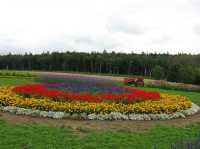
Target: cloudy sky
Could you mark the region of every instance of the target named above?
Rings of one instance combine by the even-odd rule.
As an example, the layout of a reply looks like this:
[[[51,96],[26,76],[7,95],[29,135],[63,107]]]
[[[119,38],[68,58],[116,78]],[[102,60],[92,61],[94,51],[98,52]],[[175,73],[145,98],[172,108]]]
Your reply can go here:
[[[9,52],[16,53],[32,52],[33,53],[40,53],[44,51],[64,51],[68,50],[73,51],[83,51],[87,52],[96,51],[103,51],[105,48],[107,51],[126,52],[133,52],[138,53],[142,52],[173,53],[200,53],[200,0],[15,0],[0,0],[0,54],[5,54]]]

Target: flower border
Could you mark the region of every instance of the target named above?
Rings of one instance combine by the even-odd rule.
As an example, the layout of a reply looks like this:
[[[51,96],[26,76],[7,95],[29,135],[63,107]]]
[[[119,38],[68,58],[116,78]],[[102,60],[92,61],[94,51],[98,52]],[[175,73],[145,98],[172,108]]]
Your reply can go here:
[[[182,111],[191,107],[191,101],[188,100],[187,97],[176,95],[170,95],[164,94],[162,95],[162,99],[158,101],[146,101],[133,104],[128,104],[106,103],[100,103],[78,102],[60,102],[54,101],[48,98],[32,98],[28,97],[28,98],[20,96],[13,92],[12,91],[12,87],[2,87],[0,91],[0,104],[4,105],[5,106],[15,106],[23,108],[27,108],[43,110],[50,111],[62,111],[70,113],[82,113],[86,112],[87,114],[96,113],[96,114],[103,113],[120,112],[126,114],[136,113],[140,114],[144,114],[144,113],[148,114],[152,113],[153,114],[166,113],[166,114],[178,112]]]
[[[45,111],[33,109],[23,108],[18,107],[14,106],[4,106],[0,105],[0,111],[4,112],[8,112],[13,113],[19,115],[24,115],[36,117],[46,117],[56,119],[61,119],[65,118],[83,120],[135,120],[139,121],[152,120],[166,120],[178,118],[186,118],[186,116],[194,115],[200,111],[200,107],[197,105],[193,103],[192,104],[191,108],[184,110],[180,112],[176,112],[171,114],[126,114],[128,115],[118,112],[112,112],[108,114],[102,114],[104,113],[96,114],[95,113],[89,114],[88,115],[85,113],[74,113],[72,114],[64,112]]]

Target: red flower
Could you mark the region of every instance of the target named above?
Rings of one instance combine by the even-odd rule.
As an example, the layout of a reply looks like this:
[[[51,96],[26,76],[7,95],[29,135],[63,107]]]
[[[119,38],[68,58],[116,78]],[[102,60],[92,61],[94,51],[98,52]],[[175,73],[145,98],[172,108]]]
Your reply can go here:
[[[19,94],[37,96],[42,96],[52,98],[58,100],[78,101],[97,102],[110,101],[114,102],[127,101],[132,102],[130,101],[143,100],[156,100],[160,99],[160,93],[156,92],[151,92],[137,89],[129,87],[125,87],[125,88],[128,92],[129,93],[117,94],[98,94],[94,95],[89,93],[84,93],[84,94],[72,92],[66,92],[59,90],[51,90],[47,88],[44,84],[33,84],[31,85],[27,85],[17,86],[12,90],[15,92]]]

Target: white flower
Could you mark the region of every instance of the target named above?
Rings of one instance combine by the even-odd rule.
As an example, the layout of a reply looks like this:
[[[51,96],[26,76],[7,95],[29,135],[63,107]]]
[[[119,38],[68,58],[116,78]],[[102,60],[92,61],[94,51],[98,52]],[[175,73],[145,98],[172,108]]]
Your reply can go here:
[[[53,118],[58,119],[62,119],[64,116],[64,112],[54,112]]]

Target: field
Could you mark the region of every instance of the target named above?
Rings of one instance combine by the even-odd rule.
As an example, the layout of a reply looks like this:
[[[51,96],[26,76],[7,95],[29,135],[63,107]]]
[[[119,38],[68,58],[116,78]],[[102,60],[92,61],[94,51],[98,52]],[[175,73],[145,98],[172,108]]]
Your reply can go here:
[[[179,140],[192,140],[198,138],[200,131],[200,121],[199,114],[185,119],[178,119],[163,121],[109,121],[67,120],[55,120],[47,118],[35,118],[27,116],[19,116],[0,112],[0,147],[6,149],[14,148],[19,149],[23,148],[30,149],[42,149],[46,148],[55,149],[69,148],[74,149],[109,149],[114,148],[129,149],[171,149]],[[144,87],[143,90],[159,91],[163,93],[184,95],[189,97],[196,104],[200,105],[200,93],[196,92],[169,90],[156,88]],[[34,82],[33,78],[14,78],[0,78],[0,85],[7,85],[26,84]]]

